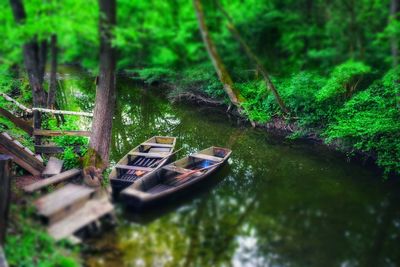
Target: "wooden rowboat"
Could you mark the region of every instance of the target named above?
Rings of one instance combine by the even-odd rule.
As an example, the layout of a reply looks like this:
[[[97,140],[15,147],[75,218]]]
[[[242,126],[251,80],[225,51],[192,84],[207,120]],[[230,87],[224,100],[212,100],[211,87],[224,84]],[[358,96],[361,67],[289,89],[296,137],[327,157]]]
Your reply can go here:
[[[231,150],[219,147],[210,147],[181,159],[165,166],[138,180],[130,186],[121,192],[121,198],[126,204],[140,208],[160,201],[176,195],[185,191],[191,188],[196,184],[203,180],[218,169],[224,163],[225,163],[231,154]]]
[[[154,136],[139,145],[126,154],[113,168],[109,176],[110,182],[114,193],[117,193],[126,187],[130,185],[140,178],[144,178],[146,177],[167,163],[172,154],[175,147],[176,141],[176,137]]]

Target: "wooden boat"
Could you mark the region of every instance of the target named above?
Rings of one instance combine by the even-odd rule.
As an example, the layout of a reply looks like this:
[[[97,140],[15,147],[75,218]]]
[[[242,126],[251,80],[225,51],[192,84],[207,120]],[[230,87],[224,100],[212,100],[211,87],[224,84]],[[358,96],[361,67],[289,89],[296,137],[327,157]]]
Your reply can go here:
[[[126,154],[115,166],[112,170],[109,176],[110,182],[114,193],[117,193],[137,180],[137,179],[146,177],[167,163],[172,154],[175,147],[176,141],[176,137],[154,136],[139,145]]]
[[[149,205],[176,195],[185,191],[201,181],[217,170],[221,165],[227,161],[231,154],[231,150],[219,147],[210,147],[167,165],[148,175],[138,180],[130,186],[121,192],[121,198],[126,204],[140,208]]]

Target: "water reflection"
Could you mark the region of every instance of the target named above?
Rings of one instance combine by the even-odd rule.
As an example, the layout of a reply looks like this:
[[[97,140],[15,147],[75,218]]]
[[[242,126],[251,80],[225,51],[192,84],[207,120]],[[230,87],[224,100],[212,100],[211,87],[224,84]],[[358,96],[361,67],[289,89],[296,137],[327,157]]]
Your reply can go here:
[[[283,140],[267,134],[262,131],[237,126],[235,121],[229,121],[225,115],[214,110],[175,105],[171,105],[160,96],[162,92],[146,89],[141,89],[129,82],[120,80],[114,122],[111,157],[115,162],[137,144],[154,135],[169,135],[178,137],[177,147],[184,147],[179,156],[213,145],[225,146],[234,150],[228,166],[220,170],[198,193],[170,203],[152,212],[139,215],[120,208],[118,215],[120,221],[118,227],[89,242],[88,247],[84,252],[86,266],[313,266],[395,266],[400,264],[399,237],[400,226],[399,183],[382,181],[375,172],[356,164],[346,163],[345,159],[322,147]],[[87,108],[87,104],[82,103],[82,108]],[[88,97],[95,97],[91,92]]]

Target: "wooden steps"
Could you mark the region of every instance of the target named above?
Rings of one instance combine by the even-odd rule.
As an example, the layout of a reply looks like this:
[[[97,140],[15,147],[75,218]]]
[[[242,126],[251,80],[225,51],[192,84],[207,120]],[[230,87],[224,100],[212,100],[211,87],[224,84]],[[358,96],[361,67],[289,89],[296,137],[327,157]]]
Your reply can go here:
[[[190,157],[196,158],[204,160],[208,160],[216,162],[220,162],[223,161],[223,158],[212,156],[204,154],[197,153],[195,154],[190,155]]]
[[[52,177],[43,179],[38,182],[36,182],[25,187],[24,186],[24,191],[28,193],[31,193],[38,190],[53,184],[62,182],[79,175],[81,174],[81,170],[79,169],[72,169],[53,176]]]
[[[84,205],[86,201],[92,197],[95,191],[94,189],[84,186],[69,184],[62,188],[42,197],[36,201],[35,200],[35,205],[38,211],[38,214],[44,218],[48,224],[52,224],[58,221],[63,218],[67,214],[71,212],[78,209]]]
[[[79,230],[91,223],[112,212],[114,208],[107,198],[103,198],[101,199],[94,199],[90,200],[84,204],[81,208],[67,216],[58,222],[51,225],[48,229],[48,233],[56,240],[60,240],[68,237],[72,235]]]
[[[32,151],[25,147],[19,142],[11,137],[7,133],[3,132],[4,133],[0,133],[0,151],[13,157],[13,161],[24,169],[30,173],[35,176],[39,176],[44,169],[44,166],[42,161],[38,159]]]
[[[43,177],[48,177],[60,174],[63,166],[64,161],[51,156],[42,174]]]

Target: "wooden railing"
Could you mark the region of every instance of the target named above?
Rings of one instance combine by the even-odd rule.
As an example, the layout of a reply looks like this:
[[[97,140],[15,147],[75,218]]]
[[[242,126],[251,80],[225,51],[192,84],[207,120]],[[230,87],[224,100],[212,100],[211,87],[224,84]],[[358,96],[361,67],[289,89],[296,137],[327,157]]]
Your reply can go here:
[[[41,129],[41,121],[37,118],[41,116],[33,116],[32,126],[27,122],[13,115],[13,114],[2,108],[0,108],[0,115],[1,115],[7,118],[17,126],[29,134],[35,137],[35,152],[38,153],[45,153],[57,151],[62,151],[57,147],[46,146],[43,150],[41,137],[51,137],[64,135],[75,136],[81,136],[90,137],[90,131],[86,131],[60,130],[49,130]],[[34,114],[35,112],[44,113],[56,114],[63,115],[69,115],[89,117],[93,117],[93,113],[85,112],[81,112],[60,110],[56,110],[44,108],[29,108],[25,106],[9,96],[3,93],[0,93],[5,99],[15,105],[24,112],[30,114]],[[40,149],[36,152],[36,148]]]

